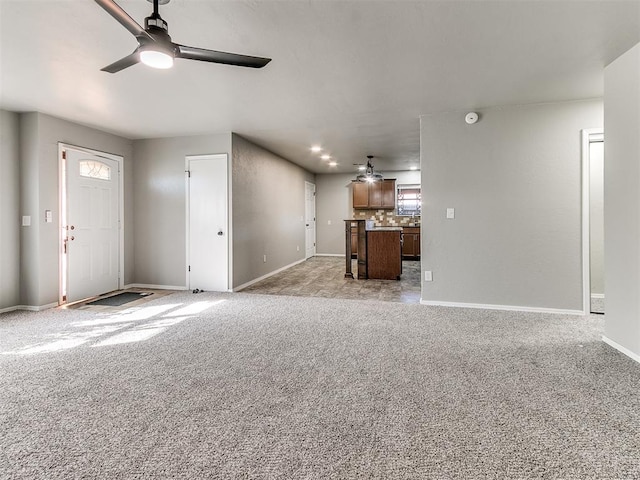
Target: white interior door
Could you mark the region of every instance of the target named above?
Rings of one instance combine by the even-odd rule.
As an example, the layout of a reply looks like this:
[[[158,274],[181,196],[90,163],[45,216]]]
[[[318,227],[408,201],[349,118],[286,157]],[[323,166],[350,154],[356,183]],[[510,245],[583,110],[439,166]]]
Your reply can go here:
[[[71,302],[119,289],[119,195],[120,175],[118,161],[77,150],[67,149],[65,153],[66,215],[64,230],[64,254],[66,261],[66,301]]]
[[[186,158],[188,175],[187,201],[188,215],[187,235],[188,239],[188,286],[190,290],[200,289],[206,291],[228,291],[229,253],[228,216],[228,195],[227,190],[228,182],[227,155],[216,155],[192,156]]]
[[[309,258],[315,256],[316,252],[316,185],[305,181],[305,258]]]
[[[590,140],[589,163],[590,188],[589,203],[590,271],[590,279],[591,313],[604,313],[605,286],[604,281],[604,140],[602,136]]]

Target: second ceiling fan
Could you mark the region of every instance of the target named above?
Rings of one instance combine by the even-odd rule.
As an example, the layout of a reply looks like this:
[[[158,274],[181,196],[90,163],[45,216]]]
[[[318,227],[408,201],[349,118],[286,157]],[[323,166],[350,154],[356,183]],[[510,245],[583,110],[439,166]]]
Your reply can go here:
[[[178,58],[255,68],[261,68],[271,61],[271,58],[258,57],[218,51],[182,45],[173,42],[168,33],[168,24],[160,16],[158,10],[158,4],[166,4],[170,0],[148,0],[153,2],[153,12],[150,16],[145,18],[145,28],[143,28],[132,18],[113,0],[94,0],[110,15],[136,37],[139,45],[131,54],[101,69],[110,73],[116,73],[137,63],[141,62],[156,68],[168,68],[172,66],[174,58]]]

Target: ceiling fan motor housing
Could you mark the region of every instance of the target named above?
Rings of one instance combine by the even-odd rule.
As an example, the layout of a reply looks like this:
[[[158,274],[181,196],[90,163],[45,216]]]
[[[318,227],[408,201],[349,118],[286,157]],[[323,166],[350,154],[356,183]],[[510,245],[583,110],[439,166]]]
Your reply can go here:
[[[158,15],[151,14],[153,15],[145,18],[145,29],[149,30],[150,29],[160,29],[168,33],[168,26],[167,22]]]
[[[139,38],[140,45],[143,49],[150,48],[155,50],[159,49],[170,55],[176,57],[177,49],[173,44],[170,36],[168,33],[168,23],[157,14],[154,12],[153,14],[145,18],[145,30],[153,39],[153,41],[148,41],[145,37]]]

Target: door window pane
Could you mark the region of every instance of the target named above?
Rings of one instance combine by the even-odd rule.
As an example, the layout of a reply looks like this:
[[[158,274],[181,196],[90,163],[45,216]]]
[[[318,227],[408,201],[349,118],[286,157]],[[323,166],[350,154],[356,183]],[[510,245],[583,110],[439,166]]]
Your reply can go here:
[[[83,160],[79,162],[80,176],[85,177],[103,180],[111,180],[111,170],[109,166],[101,162],[93,160]]]

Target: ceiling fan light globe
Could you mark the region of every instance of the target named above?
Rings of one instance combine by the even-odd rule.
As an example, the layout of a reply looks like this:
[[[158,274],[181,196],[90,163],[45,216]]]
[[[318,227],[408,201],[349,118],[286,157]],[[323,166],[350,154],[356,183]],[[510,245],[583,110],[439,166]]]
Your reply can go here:
[[[144,50],[140,52],[140,58],[141,62],[153,68],[162,69],[168,69],[172,67],[174,62],[174,57],[162,51],[156,50]]]

